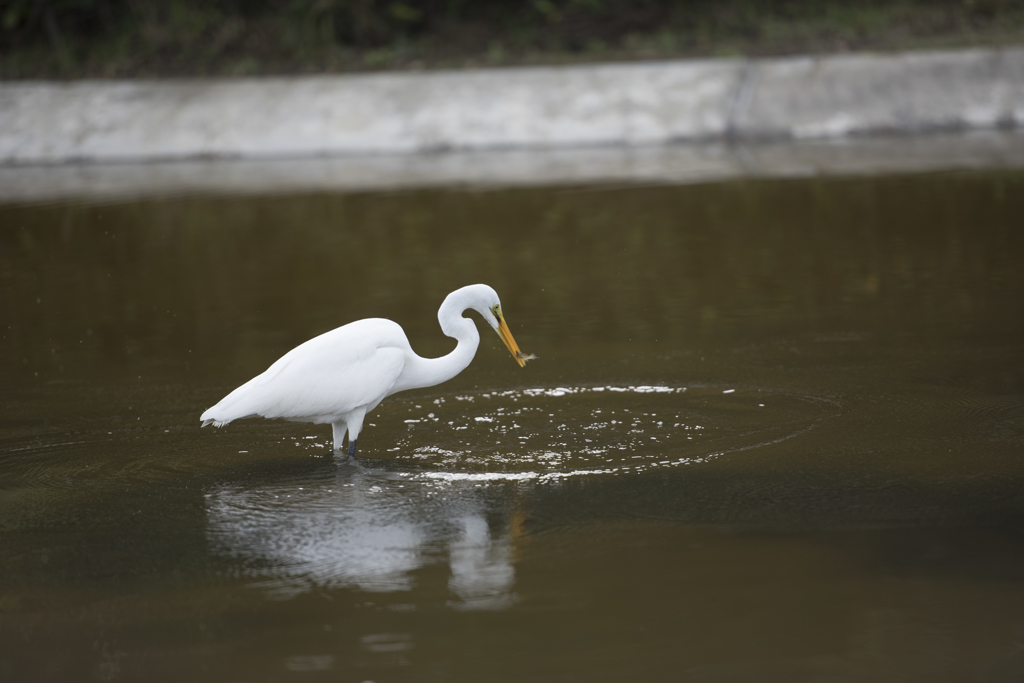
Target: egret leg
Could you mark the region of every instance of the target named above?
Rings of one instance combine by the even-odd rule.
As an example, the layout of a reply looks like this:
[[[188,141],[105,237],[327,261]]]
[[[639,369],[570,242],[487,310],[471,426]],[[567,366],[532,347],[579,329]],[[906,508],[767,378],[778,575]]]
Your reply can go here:
[[[348,429],[349,446],[348,450],[348,454],[351,458],[355,458],[357,440],[362,428],[363,422],[366,412],[365,405],[350,412],[346,415],[346,421]]]
[[[334,444],[333,445],[335,451],[342,451],[343,447],[345,434],[347,429],[347,423],[344,421],[338,421],[333,423],[332,422]]]

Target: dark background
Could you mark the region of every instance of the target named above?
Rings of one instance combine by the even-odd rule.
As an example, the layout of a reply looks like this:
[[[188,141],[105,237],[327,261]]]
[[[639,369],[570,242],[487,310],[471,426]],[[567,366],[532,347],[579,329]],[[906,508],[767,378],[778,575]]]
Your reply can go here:
[[[491,0],[484,2],[461,0],[0,0],[0,78],[150,77],[224,75],[232,76],[400,69],[455,68],[705,56],[759,55],[1024,44],[1024,0],[872,0],[854,3],[842,0]]]

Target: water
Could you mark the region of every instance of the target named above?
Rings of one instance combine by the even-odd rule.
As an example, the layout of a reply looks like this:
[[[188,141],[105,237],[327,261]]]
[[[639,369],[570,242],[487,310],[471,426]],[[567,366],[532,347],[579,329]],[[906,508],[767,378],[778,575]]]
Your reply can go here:
[[[889,177],[742,181],[686,186],[421,191],[235,198],[190,196],[98,204],[0,206],[0,549],[0,675],[4,680],[699,681],[1003,681],[1024,675],[1024,282],[1024,173],[978,171]],[[437,329],[436,310],[447,291],[475,281],[495,286],[517,342],[540,358],[521,370],[487,328],[475,363],[449,384],[390,397],[369,417],[356,463],[332,455],[329,427],[248,419],[221,430],[199,429],[199,413],[299,342],[355,318],[384,315],[402,323],[418,353],[439,356],[453,346]]]

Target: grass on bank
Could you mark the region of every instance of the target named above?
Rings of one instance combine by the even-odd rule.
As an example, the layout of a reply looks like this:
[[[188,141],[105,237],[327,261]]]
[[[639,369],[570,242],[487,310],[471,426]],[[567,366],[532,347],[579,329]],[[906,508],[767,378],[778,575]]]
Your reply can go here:
[[[0,0],[0,79],[234,76],[457,68],[745,55],[756,56],[853,51],[1024,45],[1024,0],[652,0],[380,0]]]

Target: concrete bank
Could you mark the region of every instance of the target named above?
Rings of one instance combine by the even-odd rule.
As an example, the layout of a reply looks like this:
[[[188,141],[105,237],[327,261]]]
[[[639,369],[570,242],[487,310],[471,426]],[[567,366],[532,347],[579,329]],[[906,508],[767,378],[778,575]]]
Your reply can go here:
[[[0,83],[0,165],[205,159],[258,159],[390,154],[395,155],[484,150],[551,150],[574,147],[660,145],[667,143],[716,140],[826,139],[865,134],[1024,127],[1024,48],[752,60],[735,59],[501,70],[204,81],[25,83]]]

